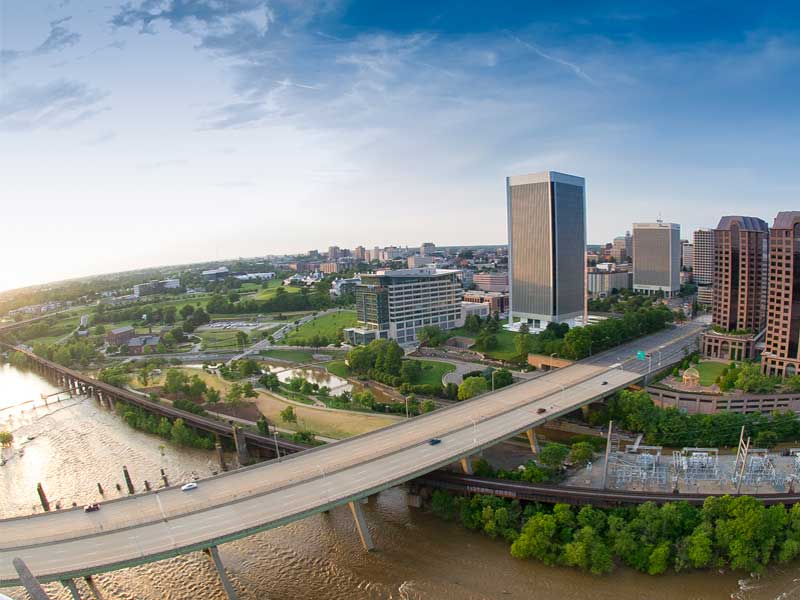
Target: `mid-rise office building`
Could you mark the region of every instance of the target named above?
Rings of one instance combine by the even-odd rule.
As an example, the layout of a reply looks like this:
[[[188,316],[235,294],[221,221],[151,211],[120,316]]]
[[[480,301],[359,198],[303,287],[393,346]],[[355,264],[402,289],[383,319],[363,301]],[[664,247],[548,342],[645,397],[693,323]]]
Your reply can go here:
[[[354,258],[358,261],[366,261],[366,249],[362,246],[355,246],[353,253]]]
[[[534,330],[545,328],[549,322],[563,322],[586,317],[586,265],[585,180],[580,177],[549,171],[540,173],[507,177],[507,185],[510,303],[509,321],[517,316]]]
[[[694,257],[694,245],[688,240],[681,240],[681,270],[690,271],[693,269]]]
[[[464,291],[463,302],[468,303],[481,303],[489,305],[490,314],[496,314],[503,315],[509,310],[509,294],[500,292],[489,292],[477,290]]]
[[[762,355],[762,368],[765,374],[787,377],[800,373],[800,212],[782,212],[777,215],[770,231],[769,244],[769,268],[767,326],[765,340],[765,349]]]
[[[680,290],[680,266],[681,258],[680,225],[658,221],[654,223],[635,223],[633,237],[634,258],[633,267],[633,291],[648,294],[655,294],[661,291],[667,298],[676,295]]]
[[[758,218],[742,216],[723,216],[714,232],[714,272],[713,329],[702,336],[701,346],[706,356],[729,360],[753,359],[756,355],[756,344],[763,334],[766,315],[769,231],[767,223]]]
[[[698,287],[697,296],[698,303],[707,306],[711,306],[713,302],[714,256],[714,229],[698,229],[693,234],[693,263],[692,267],[693,281]]]
[[[445,330],[463,326],[461,303],[464,291],[458,278],[459,270],[422,268],[379,271],[375,274],[361,275],[361,283],[355,287],[357,317],[360,326],[344,329],[345,339],[352,345],[367,343],[375,339],[392,339],[401,344],[417,342],[417,332],[424,326],[433,325]]]
[[[328,249],[328,261],[334,261],[341,257],[341,251],[340,247],[336,246],[330,246]]]
[[[596,298],[602,298],[625,289],[631,289],[632,285],[632,272],[625,270],[617,270],[603,269],[598,267],[589,269],[587,276],[587,289],[591,297]]]
[[[420,255],[424,257],[428,257],[432,256],[436,248],[435,244],[429,242],[421,243],[420,250]]]
[[[472,281],[476,289],[485,291],[502,292],[509,292],[509,277],[507,272],[484,272],[473,274]]]
[[[622,263],[630,261],[632,254],[632,245],[633,243],[631,233],[627,231],[625,236],[620,236],[613,239],[611,251],[611,257],[618,263]]]

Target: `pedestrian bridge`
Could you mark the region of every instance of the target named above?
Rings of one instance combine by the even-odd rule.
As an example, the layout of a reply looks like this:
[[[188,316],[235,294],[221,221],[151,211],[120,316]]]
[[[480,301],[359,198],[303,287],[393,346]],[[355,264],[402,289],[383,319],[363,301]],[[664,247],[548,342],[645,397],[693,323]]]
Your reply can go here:
[[[100,511],[85,514],[81,508],[32,515],[0,521],[0,586],[17,585],[20,580],[12,559],[21,558],[40,581],[67,580],[202,550],[278,526],[349,503],[364,546],[371,547],[370,536],[357,501],[463,459],[493,445],[606,396],[640,379],[642,374],[618,367],[578,364],[380,430],[200,481],[198,489],[183,493],[178,486],[104,502]],[[434,436],[442,441],[437,446],[427,443]]]

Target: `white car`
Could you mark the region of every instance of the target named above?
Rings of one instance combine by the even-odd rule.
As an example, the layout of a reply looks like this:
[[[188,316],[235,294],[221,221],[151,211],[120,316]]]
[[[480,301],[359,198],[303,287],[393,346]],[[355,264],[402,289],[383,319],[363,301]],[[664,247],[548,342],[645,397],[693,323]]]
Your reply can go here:
[[[192,482],[185,484],[181,487],[181,491],[185,491],[184,492],[192,490],[197,489],[198,486],[196,482]]]

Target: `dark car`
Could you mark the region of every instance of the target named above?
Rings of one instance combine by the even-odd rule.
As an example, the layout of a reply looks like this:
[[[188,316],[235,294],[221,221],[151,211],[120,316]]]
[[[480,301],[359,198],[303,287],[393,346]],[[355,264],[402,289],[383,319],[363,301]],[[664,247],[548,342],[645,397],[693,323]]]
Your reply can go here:
[[[97,511],[101,508],[100,507],[99,503],[93,503],[86,505],[84,508],[84,512],[88,513]]]
[[[537,414],[542,414],[546,412],[546,408],[538,408],[537,410]]]
[[[607,381],[606,381],[604,381],[600,384],[604,386],[609,384],[608,383]]]
[[[441,443],[441,439],[437,438],[431,438],[429,441],[429,445],[433,446]]]

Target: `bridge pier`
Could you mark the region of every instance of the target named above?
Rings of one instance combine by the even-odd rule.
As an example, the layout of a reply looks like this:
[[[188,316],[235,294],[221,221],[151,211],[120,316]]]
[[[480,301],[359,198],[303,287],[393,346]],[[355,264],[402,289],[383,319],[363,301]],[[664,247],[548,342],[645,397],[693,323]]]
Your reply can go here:
[[[532,428],[528,430],[527,429],[526,433],[531,449],[531,453],[538,455],[539,453],[539,444],[537,436],[535,430]]]
[[[462,469],[465,474],[469,475],[473,475],[473,471],[471,459],[469,457],[465,457],[460,460],[460,464]]]
[[[73,599],[74,600],[81,600],[81,598],[76,585],[73,579],[64,579],[66,580],[61,580],[61,584],[69,591]]]
[[[367,551],[372,551],[375,547],[364,516],[359,502],[350,502],[349,506],[353,515],[357,531],[361,540],[362,544]]]
[[[93,577],[90,575],[85,577],[85,580],[90,590],[97,600],[103,600],[103,596],[99,590]]]
[[[238,462],[242,467],[251,463],[251,459],[247,450],[246,439],[244,435],[244,430],[236,424],[231,426]]]
[[[18,574],[20,582],[27,592],[31,600],[50,600],[48,595],[44,590],[41,585],[21,558],[15,557],[12,562],[14,567]]]
[[[212,561],[216,569],[226,595],[229,600],[237,600],[237,594],[226,572],[220,557],[217,546],[212,546],[203,550],[206,553]]]

